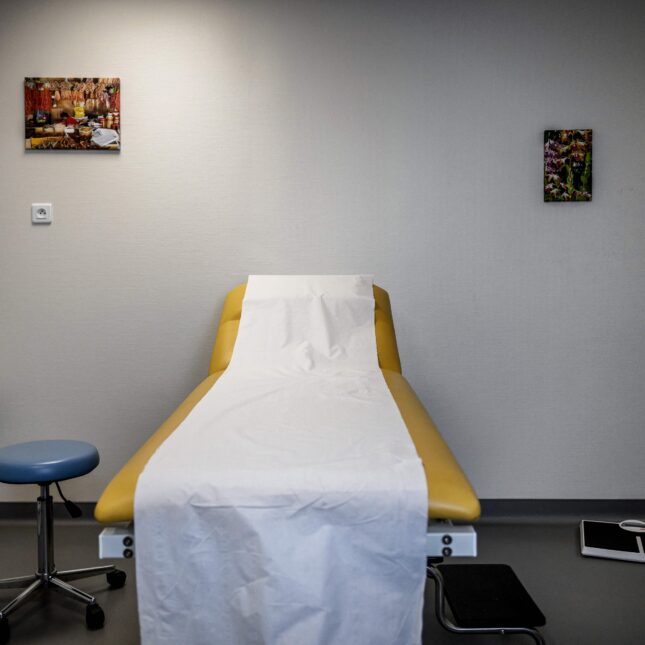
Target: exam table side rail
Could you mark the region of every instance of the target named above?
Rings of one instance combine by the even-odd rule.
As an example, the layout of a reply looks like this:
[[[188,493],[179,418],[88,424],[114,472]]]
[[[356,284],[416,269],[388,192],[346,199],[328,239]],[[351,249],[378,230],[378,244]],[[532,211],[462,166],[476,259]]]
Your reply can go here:
[[[402,375],[384,370],[383,375],[404,420],[423,465],[429,491],[428,514],[430,519],[464,522],[474,521],[479,517],[480,509],[479,502],[468,480],[423,406],[410,386]],[[128,523],[134,519],[134,497],[137,480],[147,462],[161,444],[182,422],[194,407],[216,382],[221,372],[206,378],[129,460],[110,482],[101,496],[95,508],[95,518],[103,524]]]
[[[452,521],[463,523],[477,519],[480,511],[479,503],[466,477],[423,406],[401,373],[383,371],[385,380],[399,408],[423,464],[429,491],[434,491],[429,497],[428,508],[427,553],[428,557],[477,556],[476,533],[470,525],[452,525]],[[218,372],[206,378],[143,445],[112,480],[101,497],[95,509],[95,519],[106,524],[122,524],[104,530],[99,539],[100,557],[132,557],[135,552],[134,528],[131,524],[134,516],[134,496],[137,480],[145,465],[157,448],[181,423],[222,374]]]

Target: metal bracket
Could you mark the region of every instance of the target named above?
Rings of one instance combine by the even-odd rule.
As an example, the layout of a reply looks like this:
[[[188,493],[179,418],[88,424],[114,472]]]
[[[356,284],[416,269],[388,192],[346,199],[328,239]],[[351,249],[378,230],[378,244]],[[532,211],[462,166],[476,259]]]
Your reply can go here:
[[[431,557],[477,557],[477,536],[473,527],[469,525],[454,526],[448,523],[434,523],[427,526],[426,556]]]
[[[126,526],[108,527],[104,529],[99,536],[99,558],[103,559],[108,558],[133,558],[135,554],[135,542],[134,525],[131,523]]]

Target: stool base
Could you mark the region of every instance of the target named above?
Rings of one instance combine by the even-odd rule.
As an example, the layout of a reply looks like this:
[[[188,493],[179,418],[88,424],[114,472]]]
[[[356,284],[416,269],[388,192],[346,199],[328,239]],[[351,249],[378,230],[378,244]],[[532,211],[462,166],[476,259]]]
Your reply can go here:
[[[66,581],[116,572],[115,565],[101,566],[42,574],[37,573],[30,576],[25,576],[0,580],[0,589],[19,588],[26,588],[16,597],[0,609],[0,620],[5,618],[22,604],[35,592],[42,587],[50,587],[72,598],[88,604],[96,604],[95,597],[67,583]]]
[[[114,565],[107,565],[67,570],[57,571],[54,564],[53,533],[53,501],[49,491],[49,484],[40,484],[41,494],[38,500],[38,572],[31,575],[0,579],[0,589],[24,589],[21,593],[0,609],[0,645],[9,641],[9,626],[7,617],[35,593],[42,588],[51,588],[71,598],[86,604],[86,624],[89,629],[98,629],[103,626],[105,618],[103,612],[97,603],[95,597],[71,585],[69,581],[105,574],[111,588],[119,588],[124,585],[126,577],[125,573],[116,569]]]

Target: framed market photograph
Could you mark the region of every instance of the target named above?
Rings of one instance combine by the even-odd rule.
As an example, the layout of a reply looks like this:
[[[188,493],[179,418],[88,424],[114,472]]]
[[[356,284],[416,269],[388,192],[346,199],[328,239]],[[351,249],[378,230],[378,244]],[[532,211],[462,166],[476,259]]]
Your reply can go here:
[[[121,150],[120,79],[104,77],[84,78],[28,77],[24,81],[25,148],[31,150]]]

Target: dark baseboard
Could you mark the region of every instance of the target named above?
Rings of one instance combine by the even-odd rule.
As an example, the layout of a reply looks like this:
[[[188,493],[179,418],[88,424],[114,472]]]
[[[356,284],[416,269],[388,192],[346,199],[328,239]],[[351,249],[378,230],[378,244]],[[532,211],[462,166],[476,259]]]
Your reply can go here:
[[[636,519],[645,517],[645,499],[481,499],[482,519],[487,520],[522,518],[551,518],[555,519],[567,517],[619,517],[623,519],[632,518]]]
[[[611,517],[645,519],[645,499],[524,499],[481,499],[482,519],[491,521],[517,518],[554,519],[569,517],[591,518],[596,517]],[[35,502],[0,502],[0,521],[15,520],[34,520],[36,516],[36,506]],[[81,502],[76,504],[84,511],[80,520],[93,520],[95,502]],[[62,502],[54,502],[54,516],[56,520],[69,520],[70,518]]]
[[[0,521],[15,520],[36,520],[36,501],[33,502],[0,502]],[[96,506],[96,502],[75,502],[81,509],[83,513],[82,517],[76,520],[93,520],[94,507]],[[57,520],[67,520],[71,519],[62,502],[54,502],[54,518]]]

